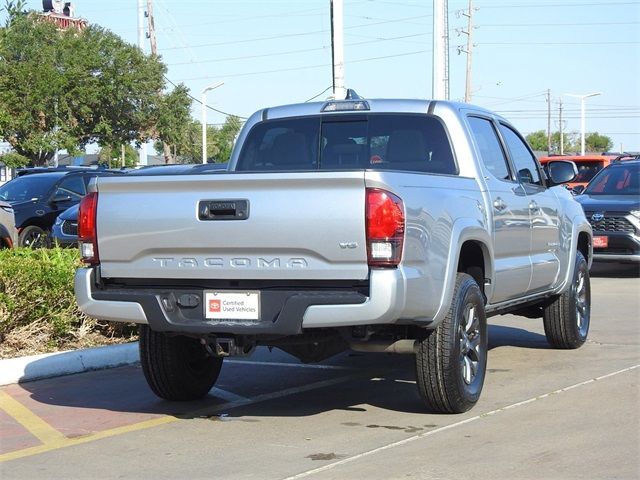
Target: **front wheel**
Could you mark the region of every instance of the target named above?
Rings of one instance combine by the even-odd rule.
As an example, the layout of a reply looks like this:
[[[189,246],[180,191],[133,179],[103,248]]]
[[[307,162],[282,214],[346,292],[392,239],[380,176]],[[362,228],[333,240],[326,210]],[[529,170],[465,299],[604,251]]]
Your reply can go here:
[[[21,231],[19,235],[18,242],[19,246],[24,247],[29,247],[33,248],[46,247],[48,246],[48,232],[39,227],[35,225],[31,225],[26,227]]]
[[[545,334],[548,341],[553,347],[561,349],[576,349],[583,345],[587,339],[590,323],[591,300],[590,291],[590,279],[587,261],[579,250],[576,254],[574,273],[571,286],[563,293],[554,298],[550,304],[545,307],[543,317]]]
[[[422,399],[429,410],[436,413],[462,413],[473,407],[480,397],[485,375],[487,360],[487,327],[483,295],[476,281],[468,274],[458,273],[453,299],[447,316],[435,330],[428,332],[425,338],[420,341],[416,355],[417,386]]]
[[[216,382],[222,366],[222,358],[209,355],[198,339],[177,335],[175,336],[151,330],[147,325],[140,325],[139,334],[139,345],[141,365],[147,382],[154,393],[158,396],[167,400],[178,401],[184,401],[200,399],[208,393]]]

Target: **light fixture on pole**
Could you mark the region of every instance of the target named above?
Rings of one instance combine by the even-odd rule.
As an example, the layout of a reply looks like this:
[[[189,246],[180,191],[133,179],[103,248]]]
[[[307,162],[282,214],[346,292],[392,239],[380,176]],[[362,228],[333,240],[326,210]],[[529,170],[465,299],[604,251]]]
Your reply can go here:
[[[596,96],[601,95],[602,91],[583,95],[573,94],[564,94],[567,96],[578,98],[581,100],[581,155],[584,156],[585,154],[585,99]]]
[[[202,115],[201,113],[202,131],[202,163],[205,164],[207,163],[207,107],[206,102],[207,92],[214,89],[224,85],[223,81],[210,85],[203,89],[201,99]]]

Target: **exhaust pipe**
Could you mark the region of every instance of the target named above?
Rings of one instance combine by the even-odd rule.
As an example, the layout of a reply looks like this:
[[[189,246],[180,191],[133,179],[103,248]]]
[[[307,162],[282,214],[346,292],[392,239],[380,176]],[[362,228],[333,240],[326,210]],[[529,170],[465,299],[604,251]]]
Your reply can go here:
[[[350,349],[357,352],[373,352],[384,353],[407,354],[415,354],[418,347],[417,341],[412,339],[401,339],[403,340],[391,341],[386,342],[382,341],[356,342],[351,342],[349,345]]]

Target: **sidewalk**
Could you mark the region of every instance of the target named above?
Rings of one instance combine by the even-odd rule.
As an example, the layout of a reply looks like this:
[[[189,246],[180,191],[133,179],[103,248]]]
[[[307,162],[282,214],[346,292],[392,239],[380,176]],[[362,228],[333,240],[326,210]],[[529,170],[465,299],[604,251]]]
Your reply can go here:
[[[0,386],[65,375],[137,363],[139,361],[138,342],[116,345],[86,349],[59,352],[0,360]]]

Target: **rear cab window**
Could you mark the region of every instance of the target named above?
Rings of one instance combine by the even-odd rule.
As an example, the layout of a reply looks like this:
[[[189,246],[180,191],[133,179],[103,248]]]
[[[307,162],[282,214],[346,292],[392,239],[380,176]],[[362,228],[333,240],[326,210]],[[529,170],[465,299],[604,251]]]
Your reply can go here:
[[[443,124],[435,116],[411,114],[355,114],[351,115],[329,115],[270,120],[259,123],[249,132],[238,160],[235,171],[273,171],[346,170],[361,169],[392,170],[457,175],[457,168],[448,136]]]

